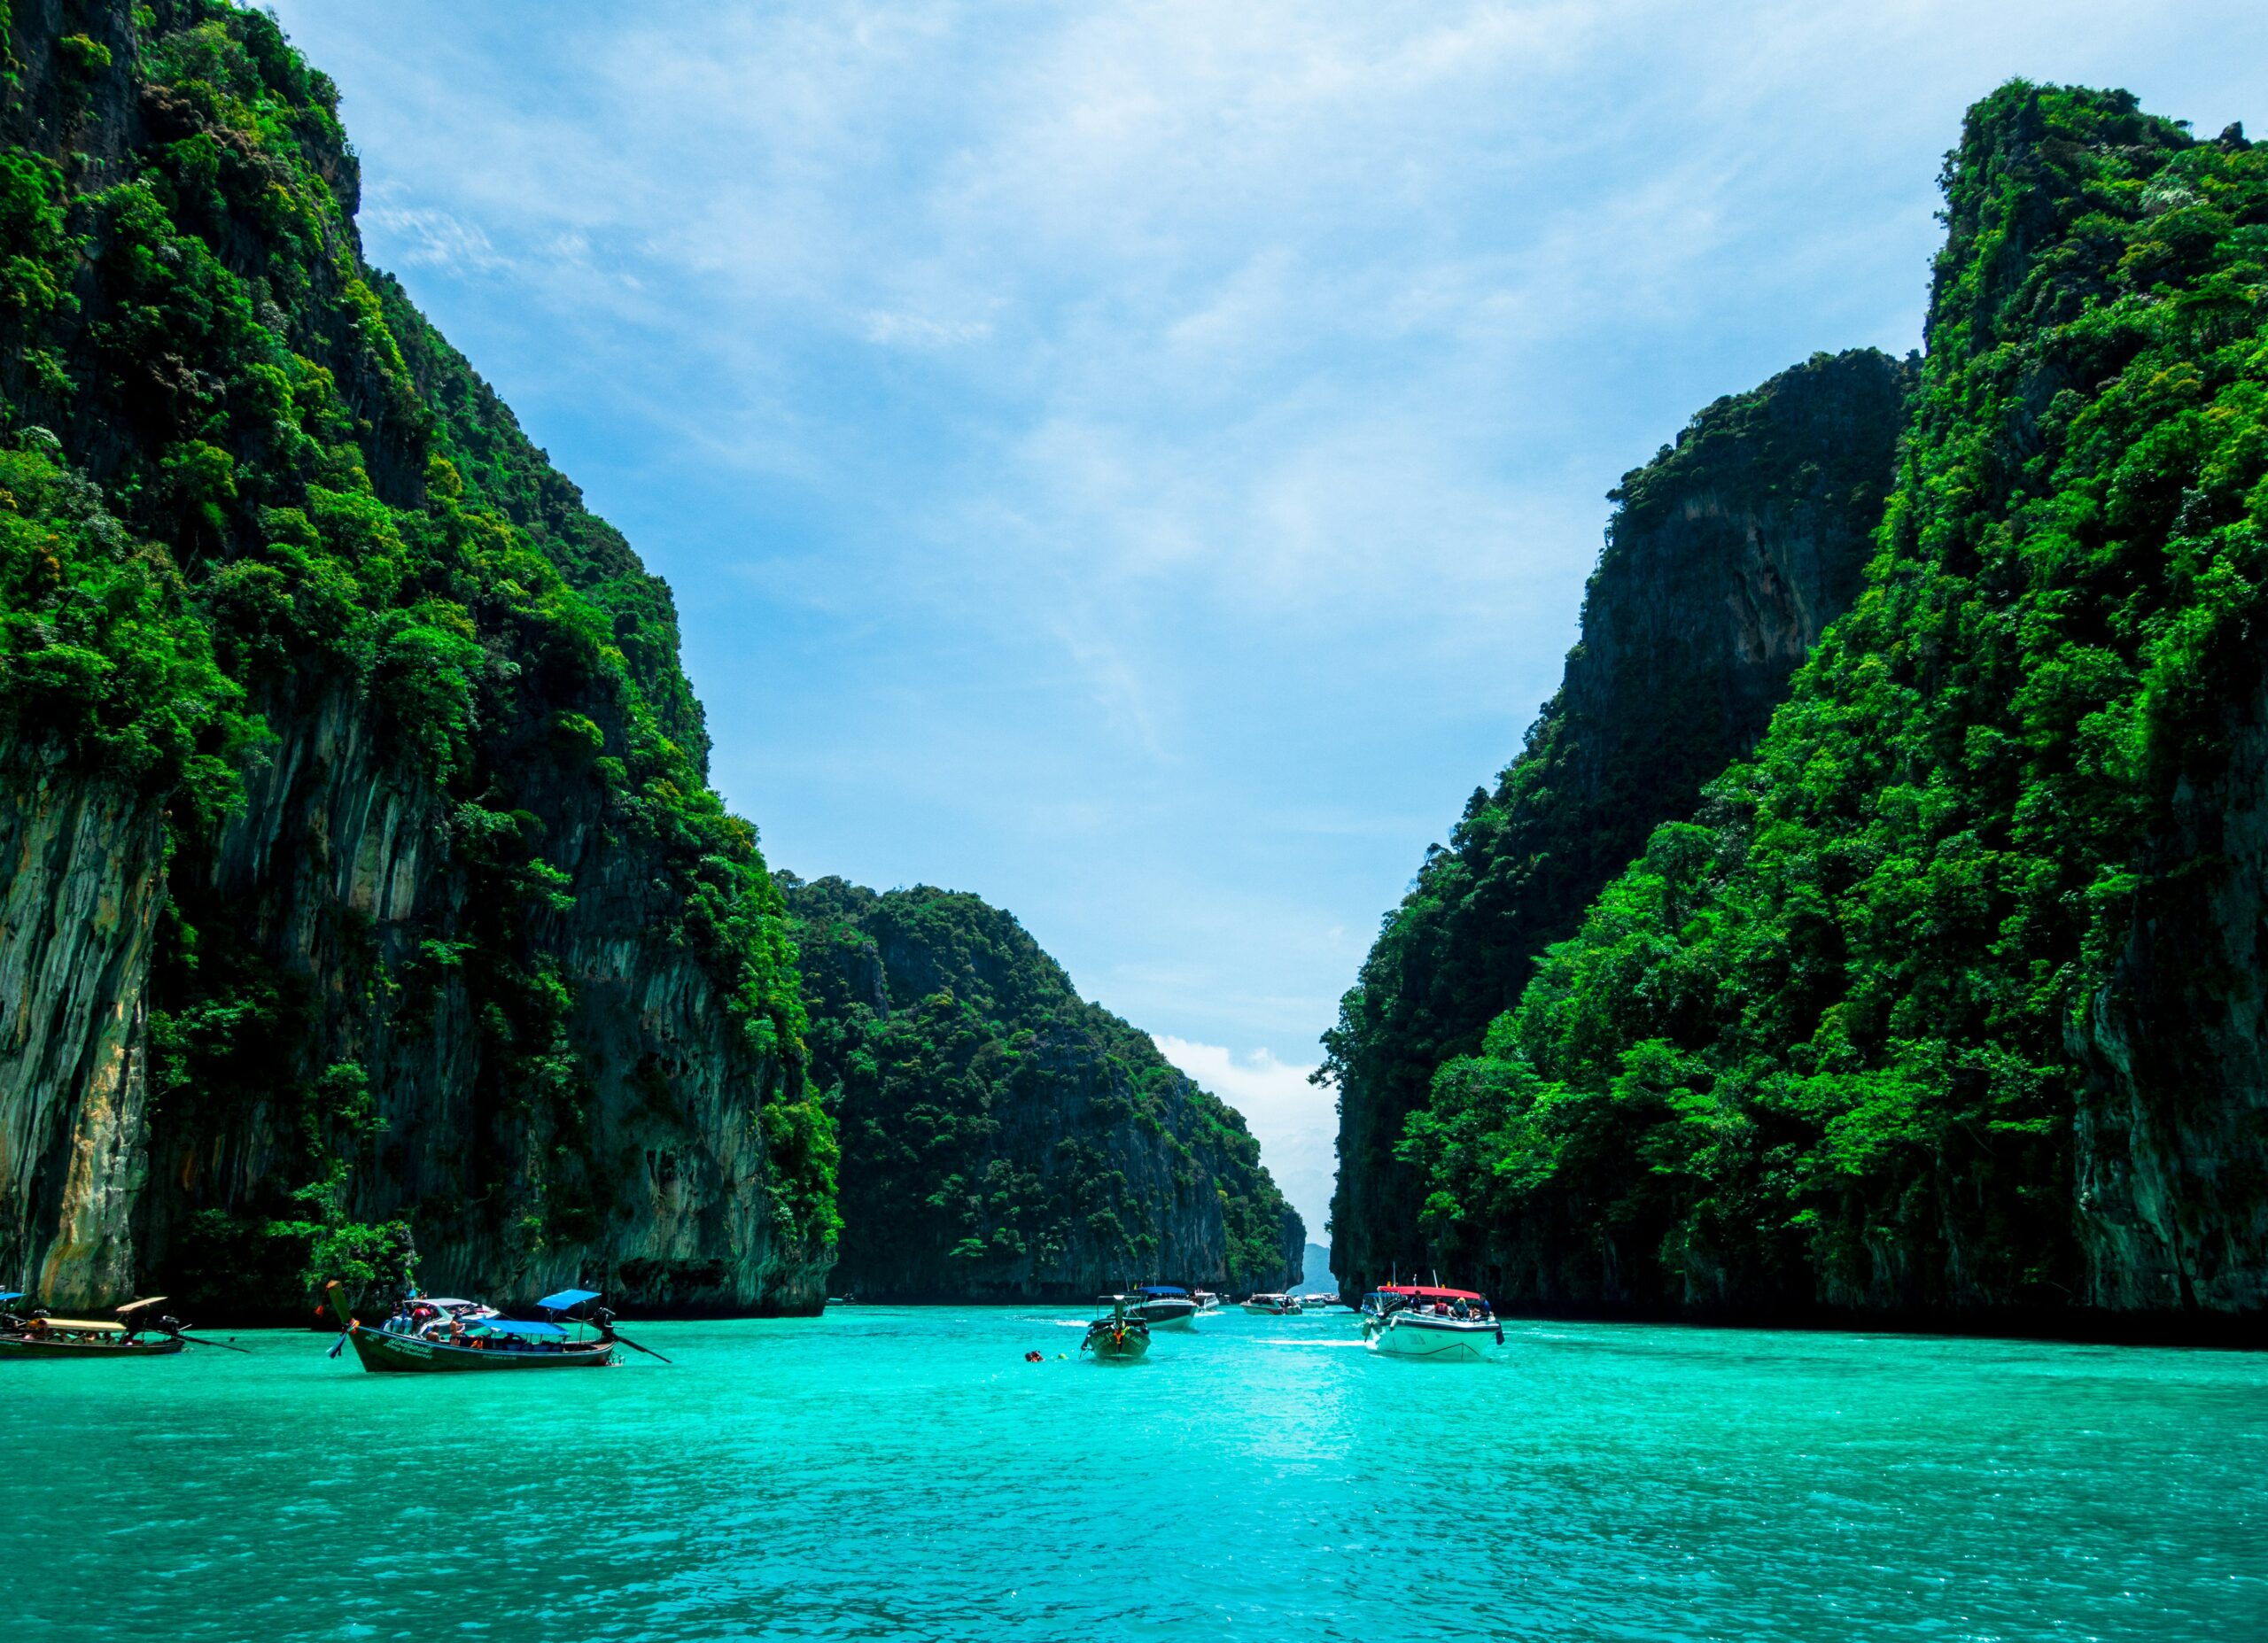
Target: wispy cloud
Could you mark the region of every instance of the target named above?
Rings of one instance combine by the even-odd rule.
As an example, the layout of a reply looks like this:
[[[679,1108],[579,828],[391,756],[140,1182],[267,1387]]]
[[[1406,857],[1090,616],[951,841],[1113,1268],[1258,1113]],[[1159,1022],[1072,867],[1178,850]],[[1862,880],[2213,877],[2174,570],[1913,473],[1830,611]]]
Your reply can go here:
[[[1385,0],[1366,5],[937,0],[793,7],[277,1],[285,23],[339,82],[368,182],[365,238],[680,592],[690,667],[710,710],[719,781],[799,869],[963,885],[1005,903],[1128,1017],[1197,1046],[1310,1043],[1425,846],[1509,755],[1556,678],[1613,484],[1705,403],[1821,348],[1918,342],[1938,165],[1965,104],[2008,75],[2117,82],[2208,130],[2261,109],[2268,8],[2224,0],[2150,9],[2116,0],[1897,0],[1872,6],[1613,0]]]
[[[1239,1053],[1229,1048],[1166,1035],[1153,1035],[1161,1052],[1177,1067],[1238,1110],[1262,1146],[1263,1159],[1280,1188],[1301,1213],[1313,1242],[1324,1243],[1334,1167],[1336,1122],[1334,1092],[1309,1082],[1315,1066],[1287,1064],[1265,1049]]]

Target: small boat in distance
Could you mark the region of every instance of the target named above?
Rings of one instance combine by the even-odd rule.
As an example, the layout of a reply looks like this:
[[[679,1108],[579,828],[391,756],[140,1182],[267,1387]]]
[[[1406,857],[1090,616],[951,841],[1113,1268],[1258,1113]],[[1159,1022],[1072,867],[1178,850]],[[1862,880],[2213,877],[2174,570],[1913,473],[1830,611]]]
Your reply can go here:
[[[1223,1298],[1216,1292],[1200,1290],[1193,1291],[1192,1298],[1197,1303],[1200,1315],[1216,1312],[1222,1308]]]
[[[1278,1316],[1300,1315],[1304,1309],[1297,1298],[1280,1293],[1254,1293],[1240,1305],[1245,1312],[1262,1315]]]
[[[1388,1284],[1367,1295],[1362,1308],[1363,1338],[1372,1352],[1392,1356],[1441,1361],[1479,1361],[1488,1356],[1490,1347],[1503,1345],[1503,1330],[1484,1297],[1476,1292],[1432,1286]]]
[[[552,1369],[606,1367],[616,1361],[612,1314],[601,1310],[589,1325],[577,1321],[574,1335],[563,1323],[506,1319],[493,1308],[471,1302],[406,1295],[383,1325],[368,1326],[349,1314],[340,1284],[333,1280],[325,1290],[342,1327],[341,1345],[351,1342],[364,1369],[373,1372],[416,1373]],[[542,1298],[539,1310],[567,1313],[598,1296],[596,1291],[566,1290]],[[579,1331],[585,1327],[595,1328],[595,1338],[583,1337]]]
[[[1130,1313],[1129,1304],[1134,1298],[1124,1295],[1113,1295],[1099,1298],[1111,1310],[1096,1317],[1089,1326],[1079,1350],[1084,1353],[1091,1351],[1097,1361],[1132,1362],[1143,1357],[1149,1344],[1149,1327]]]
[[[1136,1291],[1138,1298],[1129,1306],[1129,1314],[1153,1328],[1192,1329],[1200,1306],[1181,1287],[1169,1285],[1144,1285]]]
[[[69,1358],[105,1360],[176,1355],[190,1344],[221,1345],[231,1352],[244,1350],[186,1336],[187,1326],[170,1314],[150,1315],[167,1298],[160,1296],[136,1300],[116,1309],[115,1321],[58,1318],[39,1308],[19,1314],[12,1309],[27,1297],[20,1291],[0,1293],[0,1358]]]

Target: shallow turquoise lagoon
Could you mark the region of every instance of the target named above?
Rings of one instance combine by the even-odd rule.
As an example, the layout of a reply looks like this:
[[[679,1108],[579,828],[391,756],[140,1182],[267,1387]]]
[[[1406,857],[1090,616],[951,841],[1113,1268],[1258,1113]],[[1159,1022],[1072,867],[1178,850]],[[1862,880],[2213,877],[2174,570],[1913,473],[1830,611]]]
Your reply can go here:
[[[1045,1311],[855,1308],[817,1320],[648,1325],[632,1331],[678,1361],[558,1376],[371,1376],[308,1334],[237,1335],[252,1357],[207,1352],[136,1365],[12,1364],[0,1372],[0,1432],[9,1478],[0,1544],[11,1615],[43,1638],[1047,1639],[1138,1635],[1263,1639],[2202,1639],[2268,1636],[2268,1357],[2198,1352],[1630,1327],[1511,1326],[1501,1363],[1462,1368],[1376,1360],[1356,1345],[1350,1317],[1216,1318],[1127,1368],[1076,1360],[1076,1319]]]

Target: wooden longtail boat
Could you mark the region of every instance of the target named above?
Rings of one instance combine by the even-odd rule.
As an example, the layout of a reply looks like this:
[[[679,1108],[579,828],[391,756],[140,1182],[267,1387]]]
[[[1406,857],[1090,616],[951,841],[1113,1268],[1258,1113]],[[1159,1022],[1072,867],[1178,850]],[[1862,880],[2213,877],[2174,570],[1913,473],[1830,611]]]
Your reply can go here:
[[[1129,1314],[1129,1296],[1113,1295],[1099,1298],[1111,1306],[1111,1311],[1092,1320],[1080,1346],[1083,1352],[1091,1352],[1097,1361],[1130,1362],[1142,1359],[1151,1340],[1148,1325]]]
[[[607,1367],[614,1362],[616,1340],[609,1323],[601,1322],[597,1339],[573,1339],[562,1324],[492,1318],[478,1319],[469,1328],[436,1339],[404,1329],[364,1324],[348,1314],[339,1283],[325,1285],[330,1305],[365,1370],[384,1373],[436,1373],[558,1369]]]
[[[37,1313],[22,1317],[7,1309],[26,1298],[20,1291],[0,1294],[0,1360],[17,1359],[77,1359],[112,1360],[178,1355],[189,1342],[178,1320],[165,1316],[147,1324],[138,1321],[139,1316],[165,1300],[164,1297],[148,1298],[118,1308],[116,1321],[58,1318]]]

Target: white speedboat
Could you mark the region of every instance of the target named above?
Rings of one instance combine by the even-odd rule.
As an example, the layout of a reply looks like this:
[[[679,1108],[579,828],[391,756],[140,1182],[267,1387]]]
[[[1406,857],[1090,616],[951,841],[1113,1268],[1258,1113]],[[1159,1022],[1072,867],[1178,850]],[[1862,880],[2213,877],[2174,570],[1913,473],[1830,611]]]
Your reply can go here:
[[[1384,1355],[1441,1361],[1480,1361],[1503,1345],[1503,1330],[1484,1298],[1474,1292],[1429,1286],[1397,1285],[1384,1286],[1366,1297],[1362,1308],[1362,1331],[1370,1350]]]
[[[1241,1304],[1243,1311],[1259,1315],[1278,1316],[1300,1315],[1303,1309],[1298,1298],[1280,1293],[1260,1293],[1253,1295]]]
[[[1193,1292],[1192,1298],[1197,1304],[1200,1315],[1221,1311],[1223,1303],[1222,1297],[1214,1292],[1200,1290]]]
[[[1199,1302],[1178,1286],[1162,1285],[1139,1286],[1128,1308],[1128,1314],[1154,1329],[1164,1328],[1190,1329],[1200,1309]]]

